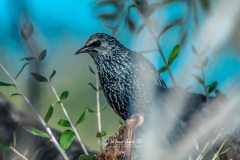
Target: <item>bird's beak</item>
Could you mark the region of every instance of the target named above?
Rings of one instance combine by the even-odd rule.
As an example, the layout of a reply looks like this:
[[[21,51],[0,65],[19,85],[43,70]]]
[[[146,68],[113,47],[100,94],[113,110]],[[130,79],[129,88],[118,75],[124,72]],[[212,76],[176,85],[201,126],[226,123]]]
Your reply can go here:
[[[82,53],[88,53],[90,51],[89,48],[90,47],[85,46],[83,47],[76,52],[75,55]]]

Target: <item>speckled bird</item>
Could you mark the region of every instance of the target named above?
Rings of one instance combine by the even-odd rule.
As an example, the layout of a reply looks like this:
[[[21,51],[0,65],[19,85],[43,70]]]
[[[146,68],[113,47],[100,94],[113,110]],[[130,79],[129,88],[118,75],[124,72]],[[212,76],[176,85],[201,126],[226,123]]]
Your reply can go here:
[[[165,99],[164,92],[166,91],[167,87],[157,70],[151,62],[146,58],[142,55],[131,50],[126,48],[117,40],[113,37],[107,34],[103,33],[96,33],[91,36],[83,47],[74,54],[87,53],[93,58],[96,65],[98,72],[101,86],[102,86],[104,94],[109,104],[118,115],[124,120],[130,118],[132,114],[138,113],[142,113],[143,115],[147,115],[152,112],[155,112],[156,108],[161,107],[162,102],[166,102],[166,97]]]

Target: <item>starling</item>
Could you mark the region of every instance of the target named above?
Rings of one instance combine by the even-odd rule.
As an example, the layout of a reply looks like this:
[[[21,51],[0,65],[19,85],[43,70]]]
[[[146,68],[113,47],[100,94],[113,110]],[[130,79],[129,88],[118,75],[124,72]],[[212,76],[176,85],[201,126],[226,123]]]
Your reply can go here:
[[[97,68],[101,86],[102,86],[104,94],[109,104],[118,115],[124,120],[130,118],[133,114],[137,113],[141,113],[144,115],[155,112],[156,108],[160,108],[162,102],[166,102],[166,97],[165,99],[164,93],[167,89],[167,87],[157,70],[151,62],[146,58],[140,54],[126,48],[117,40],[113,37],[107,34],[103,33],[96,33],[91,36],[83,47],[74,54],[87,53],[93,58]]]

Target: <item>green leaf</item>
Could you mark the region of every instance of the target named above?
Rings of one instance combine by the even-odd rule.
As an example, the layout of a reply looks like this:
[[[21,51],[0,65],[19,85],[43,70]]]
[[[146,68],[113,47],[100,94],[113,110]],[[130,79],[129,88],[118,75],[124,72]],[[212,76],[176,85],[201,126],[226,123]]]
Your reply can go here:
[[[97,89],[99,90],[103,90],[102,86],[101,86]]]
[[[100,110],[100,112],[104,111],[106,108],[108,104],[106,103]]]
[[[144,29],[145,25],[146,24],[143,24],[139,26],[136,32],[138,34]]]
[[[75,133],[70,130],[68,130],[64,131],[61,135],[60,140],[60,146],[61,146],[63,150],[65,150],[71,145],[74,140],[76,136]]]
[[[87,107],[80,117],[77,122],[75,126],[76,126],[81,123],[85,120],[88,112],[88,111]]]
[[[63,103],[60,101],[56,101],[58,102],[51,103],[52,108],[53,107],[57,104]]]
[[[19,156],[17,156],[12,159],[10,160],[19,160]]]
[[[54,70],[51,75],[49,79],[51,82],[51,79],[55,76],[56,72],[55,70]]]
[[[25,148],[23,152],[23,156],[25,156],[26,157],[29,151],[29,148]]]
[[[58,126],[59,125],[63,127],[71,127],[70,123],[69,122],[69,121],[62,119],[61,118],[58,122]]]
[[[52,116],[53,112],[54,111],[52,106],[50,106],[46,114],[44,119],[45,123],[49,123],[48,122]]]
[[[17,79],[17,78],[22,72],[25,67],[26,66],[30,63],[25,63],[20,70],[16,76],[15,79]]]
[[[95,76],[96,74],[93,69],[92,69],[90,65],[89,64],[89,68],[90,72],[94,74]]]
[[[104,130],[102,130],[101,133],[102,137],[106,136],[107,132]]]
[[[61,102],[67,99],[69,94],[69,92],[67,91],[65,91],[61,94],[60,98]]]
[[[91,160],[96,160],[94,159],[96,155],[94,155],[96,154],[91,152],[90,151],[89,156]]]
[[[232,147],[232,145],[231,145],[227,147],[221,151],[218,155],[219,156],[224,154],[229,151]]]
[[[61,104],[63,102],[61,100],[56,102],[55,101],[54,105],[57,104]]]
[[[197,81],[198,82],[201,84],[205,84],[204,83],[203,79],[198,76],[199,75],[192,74],[192,75]]]
[[[22,95],[18,93],[13,93],[15,94],[11,94],[11,97],[16,96],[22,96]]]
[[[168,58],[168,61],[169,67],[177,57],[180,51],[180,45],[179,44],[175,46]]]
[[[42,82],[47,82],[47,79],[41,75],[40,75],[36,73],[31,73],[31,74],[37,81]]]
[[[11,147],[4,144],[0,143],[0,148],[1,148],[6,151],[11,151],[13,149],[9,148]]]
[[[0,82],[0,86],[16,86],[13,84],[2,82]]]
[[[16,133],[14,131],[13,138],[13,148],[17,147],[16,146]]]
[[[101,138],[102,136],[103,135],[99,132],[97,132],[96,137],[97,138]]]
[[[101,137],[106,136],[107,132],[104,130],[102,131],[100,132],[102,133],[98,132],[97,131],[96,137],[99,138],[103,138]]]
[[[216,82],[214,82],[208,86],[207,85],[208,91],[209,94],[213,92],[216,88],[218,84],[218,82],[214,81]]]
[[[202,61],[202,66],[204,67],[208,64],[209,58],[207,57],[203,59],[205,60]]]
[[[26,58],[22,58],[20,61],[26,60],[27,61],[31,61],[35,59],[35,57],[24,57]]]
[[[29,25],[29,28],[28,37],[29,39],[32,35],[33,31],[33,26],[31,22]]]
[[[45,138],[50,139],[49,135],[47,133],[33,127],[27,126],[26,126],[22,128],[24,128],[24,129],[34,135],[35,135]]]
[[[162,73],[168,70],[168,66],[164,66],[162,67],[157,71],[160,73]]]
[[[123,122],[119,120],[119,124],[122,125],[123,125]]]
[[[98,91],[97,88],[91,83],[87,83],[96,91]]]
[[[89,156],[91,155],[80,155],[79,160],[91,160],[93,159]]]
[[[115,13],[101,13],[103,14],[99,14],[98,17],[104,20],[109,20],[107,21],[111,20],[114,20],[117,16],[117,14]]]
[[[97,113],[95,111],[90,108],[87,107],[84,109],[88,109],[88,112],[91,113]]]
[[[40,54],[38,58],[40,62],[41,61],[46,57],[47,50],[45,48]]]

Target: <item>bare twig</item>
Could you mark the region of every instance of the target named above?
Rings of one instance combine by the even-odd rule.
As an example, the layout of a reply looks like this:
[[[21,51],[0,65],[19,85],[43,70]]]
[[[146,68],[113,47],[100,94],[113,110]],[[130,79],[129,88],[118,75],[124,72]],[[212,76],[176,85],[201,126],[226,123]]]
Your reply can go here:
[[[219,156],[219,153],[222,149],[227,140],[225,139],[224,141],[216,153],[215,153],[213,158],[211,159],[214,160]]]
[[[202,151],[199,155],[196,160],[202,160],[204,157],[208,148],[209,148],[210,142],[208,141],[204,147]],[[221,137],[222,133],[221,133],[224,129],[221,131],[220,131],[213,141],[212,140],[211,147],[214,143],[215,144],[216,141]]]
[[[24,160],[28,160],[25,156],[18,152],[15,148],[11,147],[10,147],[12,151],[22,158]]]
[[[101,132],[101,118],[100,107],[99,92],[98,77],[98,73],[95,74],[96,78],[96,89],[97,87],[96,96],[97,106],[97,110],[98,124],[98,132],[102,133]],[[99,137],[100,153],[102,150],[102,136]]]

